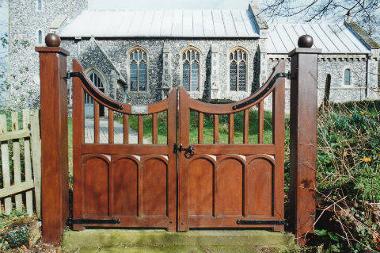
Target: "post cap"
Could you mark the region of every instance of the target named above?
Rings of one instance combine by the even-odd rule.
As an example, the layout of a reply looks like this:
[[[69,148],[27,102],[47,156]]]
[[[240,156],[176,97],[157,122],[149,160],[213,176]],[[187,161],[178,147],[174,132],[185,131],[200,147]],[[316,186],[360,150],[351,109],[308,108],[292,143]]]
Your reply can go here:
[[[307,35],[303,35],[299,37],[298,42],[298,47],[303,48],[311,48],[313,46],[314,40],[313,42],[313,37],[309,35],[305,34]]]
[[[53,33],[48,33],[45,38],[45,43],[47,47],[59,47],[61,43],[61,39],[60,38],[57,34]]]

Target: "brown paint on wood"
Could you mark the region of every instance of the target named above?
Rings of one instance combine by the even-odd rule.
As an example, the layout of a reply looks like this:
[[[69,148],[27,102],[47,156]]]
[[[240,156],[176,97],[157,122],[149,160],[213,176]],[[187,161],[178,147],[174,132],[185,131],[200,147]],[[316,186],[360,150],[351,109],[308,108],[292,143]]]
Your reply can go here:
[[[240,161],[233,158],[226,158],[219,162],[217,168],[216,189],[216,216],[230,216],[228,215],[242,216],[243,212],[243,176],[244,166]]]
[[[83,192],[84,200],[84,206],[83,210],[86,217],[96,217],[104,215],[104,216],[108,216],[109,208],[108,188],[109,188],[108,182],[109,174],[109,165],[107,161],[102,157],[93,156],[85,159],[82,166],[84,186]]]
[[[99,105],[95,100],[94,102],[94,143],[98,143],[100,142],[100,138],[99,115]]]
[[[126,216],[137,217],[138,215],[138,185],[139,165],[137,161],[128,157],[122,157],[112,162],[112,176],[111,180],[112,194],[112,216],[118,216],[122,215]]]
[[[114,112],[110,110],[108,110],[108,135],[109,143],[112,144],[114,143]]]
[[[142,187],[142,213],[145,217],[145,215],[166,215],[168,203],[167,202],[167,165],[161,160],[153,158],[145,161],[143,166]]]
[[[212,216],[214,212],[213,208],[214,200],[214,186],[213,182],[214,178],[214,164],[207,159],[201,158],[192,161],[189,165],[189,186],[188,190],[189,198],[189,216],[196,215],[205,215]]]
[[[243,127],[243,142],[244,144],[248,144],[249,142],[249,111],[250,113],[249,109],[245,110],[244,110]]]
[[[316,181],[316,165],[317,143],[317,91],[318,69],[317,57],[321,50],[308,48],[298,48],[290,53],[291,59],[291,72],[293,76],[291,80],[290,137],[290,145],[291,179],[292,179],[290,196],[292,211],[291,223],[299,244],[306,244],[306,234],[314,232],[314,226],[316,207],[315,193]]]
[[[127,114],[123,114],[123,144],[128,144],[129,142],[129,115]]]
[[[230,144],[234,144],[234,114],[229,114],[229,119],[228,126],[229,124],[229,129],[228,134],[229,132],[228,139],[228,143]]]
[[[158,118],[157,113],[154,113],[152,116],[152,142],[153,144],[157,144],[158,142]]]
[[[201,144],[203,143],[204,139],[204,114],[201,112],[199,112],[198,117],[198,143]]]
[[[142,115],[138,115],[138,144],[143,144],[143,126],[144,128],[143,123],[143,117]]]
[[[65,78],[67,71],[67,66],[66,57],[69,53],[60,48],[35,48],[40,55],[40,80],[41,122],[41,132],[42,196],[42,204],[41,208],[42,214],[42,237],[44,242],[56,244],[60,243],[62,234],[65,227],[69,209],[68,202],[68,142],[67,107],[67,83]]]
[[[264,142],[264,116],[265,118],[264,111],[264,103],[262,102],[260,102],[258,106],[258,142],[259,144],[263,144]]]
[[[214,114],[213,117],[214,128],[213,129],[213,136],[214,144],[220,143],[219,142],[219,116],[216,114]]]

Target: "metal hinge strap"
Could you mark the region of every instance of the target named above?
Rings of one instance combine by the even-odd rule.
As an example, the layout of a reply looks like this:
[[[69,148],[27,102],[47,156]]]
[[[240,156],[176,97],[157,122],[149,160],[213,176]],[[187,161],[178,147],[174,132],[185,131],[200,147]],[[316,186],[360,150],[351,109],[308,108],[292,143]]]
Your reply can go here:
[[[113,218],[109,219],[75,219],[69,218],[67,221],[67,225],[82,224],[82,225],[97,224],[120,224],[120,219]]]
[[[236,224],[241,225],[285,225],[286,223],[286,221],[284,220],[238,220],[237,219]]]

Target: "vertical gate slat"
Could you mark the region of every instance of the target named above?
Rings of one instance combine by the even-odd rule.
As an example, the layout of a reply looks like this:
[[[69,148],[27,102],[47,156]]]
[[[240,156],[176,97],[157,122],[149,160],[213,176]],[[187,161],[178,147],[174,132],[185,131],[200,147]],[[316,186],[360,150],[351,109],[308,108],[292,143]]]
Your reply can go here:
[[[275,175],[275,179],[274,200],[275,198],[274,207],[274,212],[278,219],[283,219],[284,215],[283,207],[284,205],[284,155],[285,123],[285,81],[286,80],[282,79],[280,84],[274,89],[273,93],[272,114],[273,118],[272,123],[273,139],[273,143],[275,146],[275,167],[276,171]],[[283,230],[283,227],[279,226],[278,230]]]
[[[229,119],[228,123],[229,127],[229,132],[228,130],[229,134],[228,141],[229,144],[233,144],[234,142],[234,114],[229,114]]]
[[[216,114],[214,114],[213,117],[214,128],[213,131],[213,136],[214,144],[220,143],[219,142],[219,116]]]
[[[9,188],[10,186],[11,179],[10,178],[10,170],[9,151],[8,142],[2,142],[1,145],[1,155],[2,169],[3,187],[5,188]],[[0,115],[0,133],[4,133],[8,132],[7,129],[7,124],[6,115]],[[10,214],[12,209],[12,201],[11,197],[4,198],[4,202],[5,214]]]
[[[95,101],[94,102],[94,143],[99,143],[100,141],[99,135],[100,131],[99,126],[99,103]]]
[[[30,143],[30,139],[25,137],[24,142],[24,150],[25,170],[25,181],[31,181],[33,180],[32,175],[31,154]],[[31,190],[26,192],[26,204],[27,214],[31,216],[32,214],[33,216],[33,191]],[[26,109],[27,110],[23,110],[22,115],[23,113],[23,129],[26,130],[29,128],[30,120],[30,111]]]
[[[259,144],[263,144],[264,142],[264,103],[262,102],[260,102],[258,106],[258,142]]]
[[[19,139],[13,141],[13,156],[14,180],[14,184],[16,185],[21,183],[21,160],[20,144]],[[12,112],[12,130],[16,132],[19,128],[18,119],[18,112]],[[16,209],[18,210],[22,210],[23,206],[22,199],[22,194],[16,194],[15,199],[16,205]]]
[[[108,110],[108,135],[109,143],[112,144],[114,143],[114,111],[110,110]]]
[[[123,114],[123,142],[124,144],[128,144],[129,142],[129,125],[128,120],[129,122],[129,115],[127,114]]]
[[[84,189],[83,181],[81,181],[84,177],[82,170],[81,159],[81,148],[84,142],[84,127],[85,115],[84,110],[85,106],[84,101],[84,91],[81,85],[81,80],[78,78],[74,78],[73,81],[73,146],[73,169],[74,177],[79,180],[74,180],[73,202],[73,218],[82,218],[83,212],[84,212],[83,208],[84,198],[83,193]],[[74,60],[73,63],[73,71],[82,71],[82,68],[78,62]],[[80,225],[76,226],[80,228]]]
[[[158,120],[157,113],[154,113],[152,116],[152,144],[157,144],[158,142]]]
[[[204,114],[201,112],[199,112],[198,119],[198,142],[199,144],[203,144],[204,140]]]
[[[138,115],[138,144],[143,144],[143,117],[142,115]]]
[[[244,111],[244,115],[243,132],[243,142],[244,144],[248,144],[249,142],[249,111],[250,113],[249,109],[248,109]]]

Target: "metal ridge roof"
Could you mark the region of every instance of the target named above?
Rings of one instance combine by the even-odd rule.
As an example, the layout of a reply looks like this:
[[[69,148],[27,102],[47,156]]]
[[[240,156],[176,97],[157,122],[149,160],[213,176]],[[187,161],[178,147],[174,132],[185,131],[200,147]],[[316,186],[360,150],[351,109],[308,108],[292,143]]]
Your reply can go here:
[[[196,37],[219,38],[259,38],[259,32],[252,13],[248,10],[85,10],[70,23],[61,31],[61,37],[169,37],[192,38]]]
[[[308,23],[300,24],[278,23],[270,24],[267,43],[267,52],[271,54],[287,54],[297,46],[298,38],[302,35],[307,34],[312,36],[314,40],[314,48],[318,48],[322,49],[322,53],[340,54],[345,53],[361,53],[366,54],[370,53],[370,49],[363,43],[360,40],[350,29],[343,24],[326,23],[320,22],[322,23]]]

